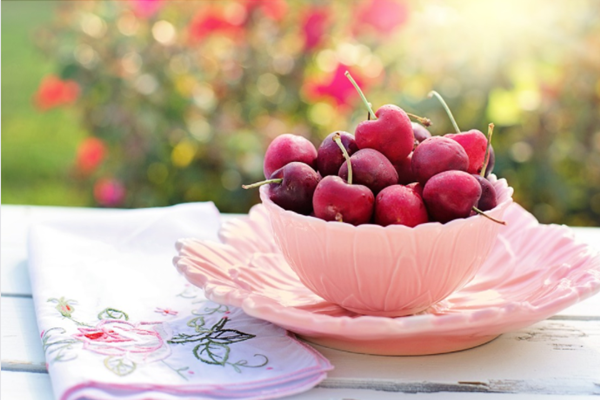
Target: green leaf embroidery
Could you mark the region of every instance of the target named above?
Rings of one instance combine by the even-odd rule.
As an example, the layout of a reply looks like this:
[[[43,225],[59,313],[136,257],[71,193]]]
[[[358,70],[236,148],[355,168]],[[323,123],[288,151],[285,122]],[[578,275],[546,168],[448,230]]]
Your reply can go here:
[[[203,341],[208,338],[209,334],[206,333],[211,333],[211,331],[207,331],[209,332],[194,335],[190,335],[182,333],[177,335],[173,336],[173,338],[167,341],[168,343],[173,344],[180,344],[192,342]]]
[[[238,361],[235,363],[227,363],[232,366],[236,372],[240,373],[243,371],[239,368],[241,367],[248,368],[259,368],[264,366],[268,364],[269,360],[265,355],[261,354],[255,354],[254,357],[261,357],[263,358],[263,362],[259,364],[255,365],[249,365],[247,360],[242,360]]]
[[[61,361],[69,361],[77,358],[77,354],[68,351],[73,349],[73,345],[74,345],[80,342],[78,340],[62,336],[66,333],[65,329],[58,327],[54,327],[45,331],[42,336],[42,341],[43,349],[46,354],[48,360],[52,362]]]
[[[197,332],[209,332],[210,330],[211,329],[204,328],[205,322],[205,320],[203,316],[199,316],[188,321],[187,324],[190,327],[195,328],[196,333]]]
[[[205,363],[215,365],[220,365],[225,366],[229,357],[230,349],[228,345],[213,342],[209,342],[205,344],[200,344],[193,349],[193,353],[196,357],[198,359]]]
[[[123,311],[112,308],[106,308],[98,314],[98,318],[99,320],[108,319],[113,319],[118,320],[122,319],[126,321],[130,320],[129,319],[129,316],[124,312]]]
[[[208,306],[206,307],[202,310],[198,309],[194,310],[191,311],[193,315],[211,315],[217,313],[224,313],[229,311],[229,307],[224,305],[217,305],[213,307]],[[208,301],[206,300],[200,300],[202,301],[192,302],[195,303],[204,303]]]
[[[254,338],[256,335],[248,334],[235,330],[225,329],[212,333],[209,337],[210,340],[216,343],[227,344],[235,343],[243,341]]]
[[[136,367],[136,363],[128,359],[114,356],[109,356],[104,360],[104,364],[107,369],[119,376],[125,376],[130,374],[135,371]]]

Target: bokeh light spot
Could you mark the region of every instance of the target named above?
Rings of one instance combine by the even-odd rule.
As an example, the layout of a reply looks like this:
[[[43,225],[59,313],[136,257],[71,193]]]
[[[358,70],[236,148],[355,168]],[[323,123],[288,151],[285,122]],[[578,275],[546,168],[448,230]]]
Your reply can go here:
[[[193,160],[197,150],[195,143],[187,139],[185,139],[180,142],[174,147],[172,152],[171,157],[172,162],[176,167],[183,168],[187,167]]]
[[[142,94],[147,95],[152,94],[158,87],[158,83],[156,79],[152,75],[148,74],[143,74],[136,79],[135,83],[135,87],[138,92]]]
[[[74,55],[76,60],[83,66],[87,68],[90,68],[96,65],[98,57],[96,51],[90,46],[84,43],[82,43],[75,48]]]
[[[489,102],[487,111],[488,119],[498,125],[512,125],[516,124],[520,121],[521,111],[518,105],[518,99],[514,92],[509,91],[497,88],[491,91],[489,98]]]
[[[215,107],[216,103],[215,95],[213,90],[211,86],[204,83],[196,85],[193,91],[193,99],[195,104],[202,109],[207,111],[211,111]]]
[[[212,137],[212,134],[209,123],[204,119],[200,118],[196,118],[188,121],[188,127],[189,131],[193,138],[202,143],[205,143],[210,141]]]
[[[519,163],[523,163],[529,161],[533,154],[533,149],[531,145],[526,142],[520,141],[513,144],[510,148],[510,152],[511,158],[515,161]]]
[[[331,121],[335,112],[333,108],[329,103],[321,102],[317,102],[309,108],[309,112],[308,116],[313,123],[320,125],[328,125]]]
[[[174,43],[176,36],[176,31],[173,25],[167,21],[162,20],[155,23],[152,28],[152,34],[155,40],[164,45],[169,45]]]
[[[316,61],[319,69],[325,72],[333,72],[336,68],[338,64],[338,59],[335,52],[331,50],[327,49],[322,51],[317,54]]]
[[[241,176],[239,172],[233,169],[228,169],[222,173],[221,177],[221,181],[224,188],[230,191],[233,191],[239,189],[241,184]]]
[[[138,31],[139,25],[138,21],[134,14],[128,11],[124,11],[122,15],[117,22],[117,28],[123,35],[128,36],[132,36]]]
[[[259,91],[262,95],[270,97],[276,94],[280,86],[278,78],[274,74],[270,73],[267,73],[260,75],[257,81],[257,86]]]
[[[124,71],[129,74],[134,74],[138,73],[142,65],[142,59],[140,55],[136,52],[129,52],[122,57],[121,64]]]
[[[81,18],[81,28],[83,32],[92,37],[97,39],[101,38],[105,35],[107,28],[106,24],[103,19],[98,16],[94,14],[88,13],[84,13]]]

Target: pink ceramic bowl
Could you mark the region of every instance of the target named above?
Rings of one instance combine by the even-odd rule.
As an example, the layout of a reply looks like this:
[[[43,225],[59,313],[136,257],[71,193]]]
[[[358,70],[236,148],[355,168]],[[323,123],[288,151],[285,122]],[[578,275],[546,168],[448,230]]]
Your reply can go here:
[[[260,192],[261,199],[268,212],[275,239],[285,258],[305,286],[324,299],[356,313],[368,315],[396,317],[421,312],[461,288],[471,280],[489,254],[501,226],[482,216],[454,220],[444,224],[433,222],[420,225],[413,228],[397,225],[385,227],[369,224],[357,226],[339,222],[331,222],[285,210],[271,201],[268,196],[268,186],[262,186]],[[506,179],[497,179],[493,174],[490,178],[497,192],[498,206],[486,213],[501,220],[506,209],[512,202],[513,189],[507,186]]]

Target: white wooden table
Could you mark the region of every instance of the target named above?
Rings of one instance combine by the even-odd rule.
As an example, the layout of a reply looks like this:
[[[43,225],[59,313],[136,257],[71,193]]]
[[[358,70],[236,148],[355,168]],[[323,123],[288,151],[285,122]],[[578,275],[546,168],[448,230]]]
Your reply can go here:
[[[418,357],[388,357],[353,354],[315,346],[335,367],[327,379],[311,391],[291,397],[291,399],[375,399],[395,399],[403,396],[415,399],[496,399],[507,400],[538,399],[542,400],[582,398],[600,394],[600,294],[568,309],[553,317],[522,330],[506,334],[488,344],[469,350],[450,354]],[[83,209],[49,207],[7,206],[1,206],[1,336],[1,396],[3,400],[53,399],[50,380],[45,367],[44,355],[37,330],[28,275],[26,237],[30,224],[63,215],[78,213]],[[574,228],[577,237],[600,249],[600,228]]]

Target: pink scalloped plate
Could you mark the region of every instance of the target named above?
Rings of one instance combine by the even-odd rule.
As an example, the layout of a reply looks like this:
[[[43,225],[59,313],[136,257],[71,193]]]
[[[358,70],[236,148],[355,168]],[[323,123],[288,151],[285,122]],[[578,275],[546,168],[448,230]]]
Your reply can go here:
[[[225,223],[219,234],[222,243],[185,239],[176,243],[180,255],[174,259],[175,266],[191,283],[204,289],[207,297],[216,302],[242,308],[248,315],[269,321],[299,335],[309,341],[329,347],[354,352],[387,355],[419,355],[444,353],[471,348],[490,341],[503,333],[522,328],[544,319],[600,291],[600,253],[575,239],[570,229],[564,226],[539,224],[535,218],[516,203],[505,211],[507,226],[502,228],[489,257],[473,279],[463,288],[421,313],[395,318],[358,315],[326,301],[306,288],[285,261],[274,240],[265,206],[257,205],[251,210],[249,216]]]

